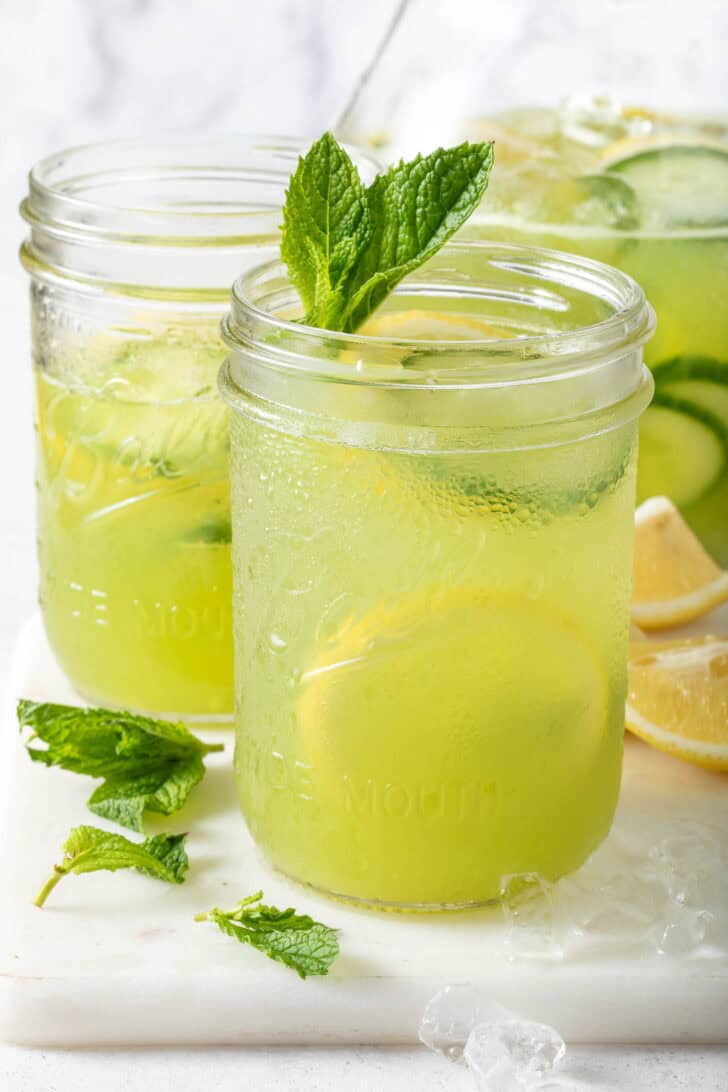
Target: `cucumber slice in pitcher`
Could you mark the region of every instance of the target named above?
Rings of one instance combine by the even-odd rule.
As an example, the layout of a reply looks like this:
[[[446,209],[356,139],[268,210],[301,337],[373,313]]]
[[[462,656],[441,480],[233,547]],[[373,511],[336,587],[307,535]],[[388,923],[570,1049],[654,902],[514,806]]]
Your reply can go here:
[[[648,147],[608,164],[606,169],[617,174],[629,184],[637,195],[642,213],[642,226],[658,230],[664,228],[705,228],[728,224],[728,146],[685,143]]]
[[[655,495],[667,494],[679,508],[687,508],[711,489],[728,465],[728,450],[720,423],[712,414],[704,413],[678,398],[658,393],[641,420],[638,466],[638,502]]]
[[[658,385],[657,394],[657,404],[666,405],[681,406],[692,415],[704,420],[723,435],[724,441],[728,446],[728,385],[700,379],[692,379]]]
[[[700,354],[683,354],[659,362],[651,366],[656,383],[660,386],[665,383],[687,380],[703,380],[728,386],[728,361],[718,359],[712,356]]]

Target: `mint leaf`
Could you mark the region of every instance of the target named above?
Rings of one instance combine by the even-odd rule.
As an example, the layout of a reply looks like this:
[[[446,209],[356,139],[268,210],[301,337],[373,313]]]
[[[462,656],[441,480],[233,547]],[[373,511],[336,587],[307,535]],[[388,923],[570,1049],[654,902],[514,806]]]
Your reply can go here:
[[[355,166],[346,152],[329,133],[325,133],[309,150],[305,157],[300,157],[297,168],[290,180],[283,212],[281,253],[306,309],[307,324],[335,329],[346,303],[345,288],[350,272],[359,259],[371,235],[371,222],[364,189]]]
[[[139,848],[143,850],[149,858],[153,858],[157,863],[153,865],[152,860],[148,860],[135,866],[140,871],[153,877],[180,884],[184,882],[184,878],[189,866],[189,862],[184,845],[187,833],[174,835],[170,834],[159,834],[145,840]],[[124,838],[119,835],[110,835],[116,838]]]
[[[176,465],[166,458],[155,456],[150,459],[150,464],[159,476],[170,479],[174,479],[182,476],[183,472]]]
[[[186,757],[182,756],[167,763],[161,762],[152,769],[137,776],[128,772],[118,773],[110,776],[92,794],[87,803],[90,810],[96,814],[131,830],[142,831],[144,811],[170,815],[182,807],[192,789],[203,778],[205,771],[204,763],[198,754],[192,754]]]
[[[263,892],[259,892],[242,900],[230,912],[216,909],[197,915],[195,921],[213,921],[222,932],[244,944],[249,944],[269,957],[293,969],[304,979],[311,975],[325,975],[339,952],[336,930],[313,920],[309,915],[299,915],[291,908],[282,911],[262,904]]]
[[[185,543],[196,545],[217,545],[230,544],[232,540],[232,532],[230,518],[221,518],[216,520],[210,520],[200,524],[196,527],[181,540]]]
[[[403,277],[435,254],[477,207],[486,189],[493,162],[493,143],[463,144],[395,165],[364,189],[351,159],[328,132],[300,160],[287,191],[280,252],[305,308],[305,324],[347,332],[357,329]]]
[[[464,143],[451,149],[439,149],[425,157],[418,156],[409,163],[401,162],[376,178],[366,192],[373,224],[372,236],[349,284],[350,298],[345,316],[346,330],[358,328],[404,276],[418,267],[435,254],[465,221],[480,202],[486,189],[493,162],[492,143],[473,144]]]
[[[187,834],[172,835],[160,834],[139,843],[135,843],[121,835],[84,825],[72,829],[63,847],[63,861],[54,867],[54,871],[35,899],[35,905],[42,907],[51,891],[62,878],[70,873],[79,874],[101,870],[112,871],[128,868],[134,868],[157,879],[172,883],[182,883],[189,864],[184,845]]]
[[[142,831],[144,813],[148,811],[169,815],[180,809],[191,791],[204,775],[203,757],[209,752],[222,750],[222,744],[204,744],[182,725],[124,712],[21,700],[16,708],[20,729],[30,729],[32,734],[25,744],[31,759],[49,766],[59,766],[72,772],[105,779],[87,801],[92,812],[135,831]],[[43,742],[45,747],[33,746],[36,740]]]

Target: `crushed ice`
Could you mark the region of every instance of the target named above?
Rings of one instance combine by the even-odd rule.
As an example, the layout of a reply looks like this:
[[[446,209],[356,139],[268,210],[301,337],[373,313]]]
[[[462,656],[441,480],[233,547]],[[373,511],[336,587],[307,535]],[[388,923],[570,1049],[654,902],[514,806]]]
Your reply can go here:
[[[508,926],[506,944],[510,958],[555,961],[618,955],[647,955],[703,958],[728,953],[728,840],[721,829],[684,820],[653,820],[643,814],[638,822],[617,821],[607,839],[579,871],[552,884],[533,872],[503,878],[501,908]],[[533,1090],[584,1088],[556,1071],[565,1053],[564,1041],[553,1027],[524,1019],[482,996],[472,985],[445,986],[427,1005],[419,1030],[421,1042],[451,1061],[466,1063],[480,1092],[527,1092]]]
[[[478,1023],[511,1019],[513,1013],[495,1003],[487,1000],[470,984],[445,986],[427,1004],[419,1029],[419,1037],[426,1046],[452,1061],[462,1061],[468,1035]]]
[[[553,961],[606,954],[710,955],[710,949],[728,951],[728,839],[718,830],[696,822],[674,821],[668,827],[617,823],[609,837],[580,870],[552,885],[533,873],[503,878],[501,907],[508,926],[507,943],[510,957]]]
[[[478,1023],[469,1034],[464,1051],[464,1060],[475,1078],[477,1087],[484,1092],[520,1092],[524,1089],[541,1089],[547,1079],[551,1085],[551,1071],[565,1055],[565,1044],[560,1035],[550,1026],[523,1020],[510,1020],[491,1023]]]
[[[480,1092],[519,1092],[549,1087],[566,1087],[554,1082],[552,1071],[566,1054],[564,1041],[555,1029],[540,1023],[520,1019],[508,1010],[484,997],[471,985],[446,986],[432,998],[425,1011],[419,1030],[421,1042],[453,1062],[464,1062],[472,1073]]]
[[[632,138],[644,138],[649,135],[653,126],[650,120],[634,112],[628,113],[619,101],[607,95],[600,94],[572,95],[562,103],[559,112],[560,129],[567,138],[581,144],[596,148],[606,147],[616,141]]]

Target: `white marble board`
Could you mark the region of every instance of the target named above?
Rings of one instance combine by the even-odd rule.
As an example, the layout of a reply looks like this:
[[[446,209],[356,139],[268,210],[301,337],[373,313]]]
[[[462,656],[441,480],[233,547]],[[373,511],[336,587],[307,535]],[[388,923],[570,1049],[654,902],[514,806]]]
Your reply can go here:
[[[75,698],[50,655],[37,617],[21,632],[3,714],[0,810],[0,1038],[29,1045],[360,1043],[413,1043],[426,1002],[445,984],[468,982],[523,1016],[550,1022],[571,1042],[728,1042],[728,950],[712,947],[683,956],[612,954],[556,961],[514,959],[501,909],[445,915],[388,915],[356,910],[320,897],[272,872],[257,855],[238,813],[230,775],[232,734],[218,733],[230,745],[223,756],[211,756],[208,775],[169,829],[188,829],[191,870],[186,884],[174,888],[131,872],[66,878],[41,912],[31,901],[53,864],[70,827],[83,822],[101,823],[84,808],[93,782],[62,771],[30,763],[18,738],[13,709],[16,696],[72,702]],[[262,886],[268,902],[295,906],[340,929],[341,956],[328,978],[300,981],[293,973],[191,919],[197,910],[230,903]],[[728,838],[728,778],[684,765],[629,738],[619,815],[621,825],[668,821],[703,822]]]

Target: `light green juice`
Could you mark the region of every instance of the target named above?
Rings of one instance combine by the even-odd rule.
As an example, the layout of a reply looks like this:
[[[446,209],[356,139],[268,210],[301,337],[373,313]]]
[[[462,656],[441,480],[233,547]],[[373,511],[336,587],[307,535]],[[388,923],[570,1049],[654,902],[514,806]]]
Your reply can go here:
[[[216,394],[215,377],[222,354],[219,345],[147,340],[118,344],[100,339],[66,361],[57,358],[36,369],[38,454],[37,467],[41,601],[48,638],[59,662],[77,690],[93,703],[174,715],[213,717],[230,715],[233,703],[227,410]]]

